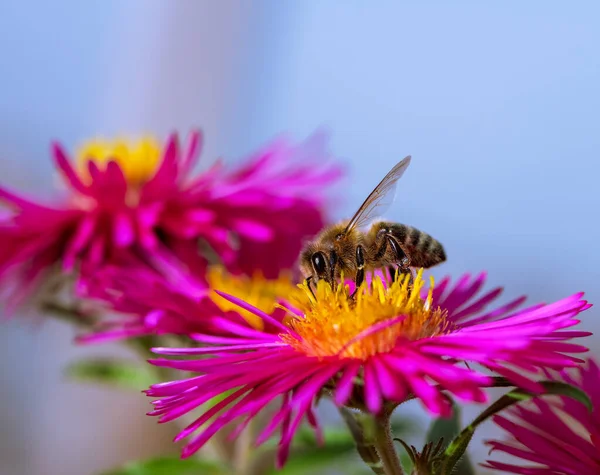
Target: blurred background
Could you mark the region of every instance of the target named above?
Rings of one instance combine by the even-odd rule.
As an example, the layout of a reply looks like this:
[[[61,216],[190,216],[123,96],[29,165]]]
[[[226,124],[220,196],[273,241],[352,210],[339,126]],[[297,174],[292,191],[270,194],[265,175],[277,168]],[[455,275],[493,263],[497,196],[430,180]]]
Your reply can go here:
[[[0,1],[0,177],[2,184],[44,195],[52,193],[56,181],[47,150],[50,139],[60,139],[70,150],[95,135],[156,133],[163,138],[169,131],[202,127],[206,134],[205,165],[221,156],[232,163],[282,131],[301,139],[320,125],[332,130],[331,148],[346,162],[349,172],[346,188],[341,188],[336,217],[350,215],[375,184],[400,158],[412,153],[414,161],[401,183],[399,197],[387,217],[419,227],[443,241],[450,259],[435,274],[489,271],[489,285],[505,285],[507,297],[528,293],[533,301],[551,301],[584,289],[592,303],[600,300],[599,206],[600,94],[600,3],[589,1],[570,3],[547,1],[482,3],[474,1],[416,3],[343,1],[327,2],[115,0],[101,2],[8,0]],[[145,396],[70,383],[60,373],[68,362],[83,355],[112,353],[116,347],[83,348],[72,345],[73,330],[54,321],[38,325],[15,317],[0,326],[0,391],[0,474],[5,475],[90,475],[132,459],[175,450],[170,441],[174,427],[158,426],[143,414],[148,408]],[[583,327],[600,332],[595,309],[586,312]],[[477,462],[486,458],[484,447],[475,443],[470,451]],[[481,439],[496,433],[490,425],[478,433]],[[588,341],[598,355],[600,333]],[[472,407],[464,416],[470,419],[478,409]]]

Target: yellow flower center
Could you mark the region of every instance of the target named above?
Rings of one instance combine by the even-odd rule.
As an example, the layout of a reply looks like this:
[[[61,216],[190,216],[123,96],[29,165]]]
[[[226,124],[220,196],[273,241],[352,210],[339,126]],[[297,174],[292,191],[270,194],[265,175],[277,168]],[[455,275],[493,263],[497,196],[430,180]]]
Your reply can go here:
[[[272,313],[276,307],[278,299],[282,297],[298,291],[296,287],[292,282],[291,275],[283,273],[275,280],[269,280],[264,278],[260,272],[251,277],[242,275],[236,276],[230,274],[220,266],[211,266],[206,274],[210,288],[236,297],[244,301],[268,314]],[[236,311],[254,328],[263,330],[264,325],[263,320],[258,316],[232,303],[215,293],[211,291],[211,299],[222,311]]]
[[[84,180],[90,181],[87,161],[94,161],[101,169],[105,169],[109,161],[114,161],[120,166],[128,182],[133,185],[140,185],[148,181],[155,173],[160,163],[162,151],[159,143],[151,137],[147,137],[132,143],[125,140],[116,140],[112,141],[100,140],[90,141],[80,148],[77,154],[77,162],[80,175]]]
[[[427,298],[422,299],[420,294],[424,284],[421,270],[410,287],[408,275],[386,286],[379,276],[374,276],[371,285],[364,284],[360,287],[355,299],[350,298],[347,286],[338,285],[334,290],[325,281],[319,281],[314,298],[305,283],[299,286],[305,290],[300,298],[293,299],[292,303],[304,316],[291,315],[285,323],[299,335],[300,339],[287,335],[280,336],[284,341],[298,350],[310,356],[322,357],[335,356],[364,359],[379,353],[389,352],[401,338],[413,340],[434,336],[449,331],[450,324],[447,319],[447,312],[439,308],[431,309],[433,285],[433,277]]]

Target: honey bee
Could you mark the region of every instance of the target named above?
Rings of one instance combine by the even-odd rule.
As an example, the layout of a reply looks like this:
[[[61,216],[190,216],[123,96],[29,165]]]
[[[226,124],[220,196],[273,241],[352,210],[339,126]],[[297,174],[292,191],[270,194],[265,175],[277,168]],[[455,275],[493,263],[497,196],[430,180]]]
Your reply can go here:
[[[388,267],[392,279],[398,278],[398,274],[412,274],[411,267],[420,268],[429,268],[446,260],[445,252],[441,243],[428,234],[408,225],[383,221],[372,223],[369,230],[361,231],[363,227],[393,202],[397,183],[410,164],[411,157],[407,156],[392,168],[389,172],[370,194],[350,220],[323,229],[315,239],[304,247],[300,257],[300,268],[310,289],[311,283],[322,279],[334,286],[343,273],[345,278],[353,278],[357,288],[364,281],[365,272]]]

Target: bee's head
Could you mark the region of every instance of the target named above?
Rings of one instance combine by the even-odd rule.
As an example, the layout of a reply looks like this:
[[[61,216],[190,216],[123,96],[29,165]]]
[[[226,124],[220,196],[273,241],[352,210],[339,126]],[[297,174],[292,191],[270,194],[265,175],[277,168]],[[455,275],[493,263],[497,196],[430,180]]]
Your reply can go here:
[[[319,234],[314,240],[306,244],[300,256],[300,268],[305,278],[310,278],[315,282],[319,280],[324,280],[333,286],[335,281],[340,278],[341,272],[341,266],[346,248],[352,248],[354,239],[348,239],[345,233],[346,222],[342,222],[324,229]]]
[[[322,279],[332,285],[336,275],[338,258],[337,254],[334,250],[314,249],[307,249],[302,255],[300,263],[301,270],[305,278],[311,277],[315,282]]]

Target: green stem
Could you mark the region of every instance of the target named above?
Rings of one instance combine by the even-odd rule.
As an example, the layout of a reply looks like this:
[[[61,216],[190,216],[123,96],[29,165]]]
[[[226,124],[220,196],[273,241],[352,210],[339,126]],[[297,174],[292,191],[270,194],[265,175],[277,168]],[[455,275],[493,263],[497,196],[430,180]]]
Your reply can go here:
[[[404,471],[396,452],[393,443],[393,436],[391,432],[390,418],[391,414],[389,412],[385,412],[381,415],[375,417],[374,445],[383,465],[384,473],[387,475],[404,475]]]
[[[338,409],[342,417],[349,429],[356,443],[356,448],[358,453],[365,464],[377,475],[386,475],[378,453],[374,444],[372,435],[374,431],[371,423],[373,419],[365,417],[360,413],[352,411],[344,406]]]

